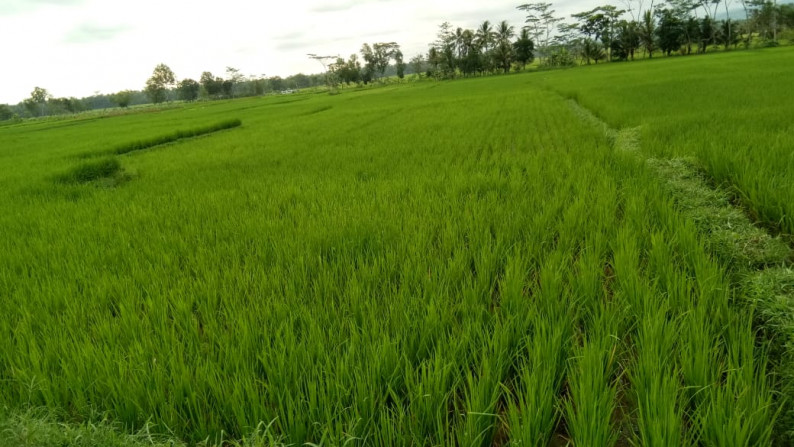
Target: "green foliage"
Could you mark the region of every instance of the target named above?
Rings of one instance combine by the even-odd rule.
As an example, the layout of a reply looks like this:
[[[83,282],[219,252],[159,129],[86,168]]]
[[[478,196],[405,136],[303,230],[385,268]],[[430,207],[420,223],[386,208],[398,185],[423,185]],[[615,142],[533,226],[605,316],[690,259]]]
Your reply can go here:
[[[31,116],[41,116],[45,115],[47,111],[46,106],[47,100],[51,98],[51,96],[45,88],[35,87],[31,93],[30,97],[23,101],[23,105]]]
[[[153,103],[158,104],[164,102],[167,98],[168,88],[172,87],[175,83],[175,78],[174,74],[168,66],[164,64],[158,64],[155,68],[151,77],[146,81],[145,92]]]
[[[133,92],[129,90],[125,90],[117,93],[112,96],[112,101],[122,108],[125,108],[129,106],[131,102]]]
[[[10,106],[6,104],[0,104],[0,121],[4,121],[12,119],[14,115],[14,113]]]
[[[221,94],[223,87],[223,82],[222,78],[213,77],[212,73],[208,72],[203,72],[200,79],[200,83],[209,97],[215,97]]]
[[[177,93],[179,98],[185,101],[195,101],[198,97],[200,88],[200,84],[194,80],[189,78],[183,80],[178,83],[177,89]]]
[[[378,42],[371,45],[364,43],[360,52],[365,62],[362,78],[366,84],[383,76],[392,58],[405,69],[402,60],[402,53],[398,44],[394,42]]]
[[[529,35],[529,30],[523,27],[518,38],[513,44],[514,52],[515,50],[516,61],[521,64],[522,68],[534,60],[534,43]]]

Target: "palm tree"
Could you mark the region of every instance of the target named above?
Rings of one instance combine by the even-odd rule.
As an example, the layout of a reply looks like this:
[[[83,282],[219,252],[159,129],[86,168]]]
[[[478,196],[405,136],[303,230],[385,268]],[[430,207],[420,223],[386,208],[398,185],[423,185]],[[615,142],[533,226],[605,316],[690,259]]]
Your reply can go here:
[[[484,53],[488,51],[494,39],[494,34],[493,29],[489,21],[485,20],[476,31],[476,41]]]
[[[499,25],[496,31],[496,38],[499,43],[505,42],[509,42],[515,35],[514,31],[514,27],[509,25],[504,19]]]
[[[493,57],[498,66],[506,73],[508,73],[515,55],[513,47],[510,41],[515,35],[513,27],[503,20],[498,26],[496,32],[494,33],[495,39],[495,45],[493,51]]]
[[[479,48],[479,52],[482,57],[482,62],[481,66],[483,71],[490,71],[491,67],[491,50],[495,35],[493,28],[490,22],[486,19],[477,30],[475,36],[476,37],[475,42]]]
[[[464,58],[464,51],[465,49],[463,40],[463,36],[464,30],[458,26],[455,33],[455,42],[457,55],[458,59]]]

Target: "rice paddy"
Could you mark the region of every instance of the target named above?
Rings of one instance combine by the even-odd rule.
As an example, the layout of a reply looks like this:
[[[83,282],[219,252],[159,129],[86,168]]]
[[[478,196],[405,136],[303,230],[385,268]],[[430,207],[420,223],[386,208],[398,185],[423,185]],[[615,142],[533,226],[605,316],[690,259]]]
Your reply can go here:
[[[18,443],[30,409],[74,425],[110,420],[121,433],[152,433],[189,444],[240,441],[242,445],[703,445],[742,446],[786,443],[784,398],[791,388],[778,371],[788,347],[765,336],[769,321],[786,328],[791,282],[776,276],[791,258],[784,236],[791,234],[790,120],[786,119],[785,73],[791,73],[791,48],[571,70],[349,90],[340,95],[309,94],[204,103],[98,119],[24,123],[0,128],[0,316],[0,415],[4,414],[0,440]],[[701,203],[683,201],[694,187],[727,189],[721,204],[748,215],[784,238],[766,261],[730,257],[736,246],[714,238],[715,220],[703,224]],[[676,189],[664,170],[678,171],[675,162],[646,161],[688,155],[707,181]],[[633,151],[620,150],[608,128],[640,127]],[[607,124],[595,126],[569,103],[571,97]],[[762,71],[776,92],[745,82]],[[115,151],[176,135],[144,150]],[[760,320],[753,311],[765,299],[778,307],[762,306]],[[700,81],[731,97],[699,89]],[[747,276],[760,267],[770,267],[765,276]],[[750,106],[731,111],[733,102]]]

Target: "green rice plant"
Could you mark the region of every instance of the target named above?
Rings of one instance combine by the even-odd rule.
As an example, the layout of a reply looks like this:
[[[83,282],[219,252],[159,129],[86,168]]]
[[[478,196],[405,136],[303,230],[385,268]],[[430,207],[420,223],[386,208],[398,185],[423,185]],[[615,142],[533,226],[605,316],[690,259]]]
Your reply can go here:
[[[675,362],[676,340],[679,334],[677,321],[669,319],[667,306],[660,302],[656,311],[651,311],[643,316],[638,328],[638,334],[635,346],[637,353],[635,364],[630,367],[628,375],[632,384],[632,390],[637,401],[638,415],[637,425],[638,429],[637,440],[638,445],[649,446],[675,446],[683,444],[683,414],[680,402],[679,372]]]
[[[513,331],[509,321],[493,329],[484,343],[484,348],[479,361],[475,360],[476,369],[467,373],[465,377],[464,397],[461,408],[461,421],[457,428],[456,441],[458,445],[492,445],[497,428],[502,424],[500,403],[503,392],[502,385],[506,378],[512,359],[514,350],[512,344]]]
[[[614,414],[617,408],[616,362],[619,341],[616,336],[619,311],[604,304],[597,314],[590,316],[593,320],[591,325],[593,333],[586,335],[582,345],[574,347],[568,375],[568,388],[569,398],[564,401],[565,417],[570,438],[574,445],[589,445],[612,446],[618,441],[618,432],[615,428]]]
[[[532,318],[533,323],[531,334],[526,337],[526,350],[518,362],[518,370],[513,388],[507,399],[507,423],[511,444],[541,446],[548,445],[559,421],[560,413],[560,395],[565,378],[571,343],[572,327],[570,319],[565,317],[554,320],[536,313]]]

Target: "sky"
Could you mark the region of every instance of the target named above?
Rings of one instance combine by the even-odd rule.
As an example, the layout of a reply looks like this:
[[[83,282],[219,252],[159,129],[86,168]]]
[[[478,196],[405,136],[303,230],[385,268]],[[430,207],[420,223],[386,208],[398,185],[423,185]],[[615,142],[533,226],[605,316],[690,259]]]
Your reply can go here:
[[[474,28],[485,19],[495,23],[505,19],[518,30],[526,15],[515,8],[523,0],[214,0],[0,0],[0,103],[15,104],[28,97],[37,85],[57,97],[83,97],[97,93],[113,93],[124,89],[141,90],[156,65],[163,62],[172,69],[178,79],[198,79],[204,70],[223,77],[227,65],[236,68],[246,75],[286,76],[300,72],[319,73],[323,66],[307,57],[307,53],[348,56],[358,52],[364,42],[396,42],[401,45],[406,60],[427,50],[442,22],[448,21],[456,27]],[[553,0],[558,17],[596,7],[600,0]]]

